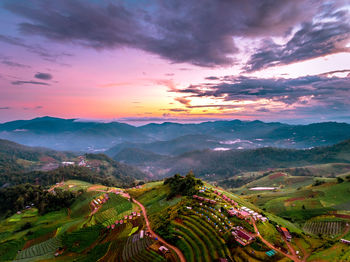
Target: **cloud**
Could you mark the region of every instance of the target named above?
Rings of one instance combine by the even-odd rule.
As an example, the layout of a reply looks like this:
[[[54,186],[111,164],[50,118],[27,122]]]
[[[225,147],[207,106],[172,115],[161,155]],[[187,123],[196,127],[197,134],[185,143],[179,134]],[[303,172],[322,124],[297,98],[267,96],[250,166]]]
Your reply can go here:
[[[18,46],[24,48],[29,52],[33,53],[40,56],[41,57],[45,60],[52,62],[57,62],[58,58],[68,56],[72,56],[72,54],[67,53],[63,52],[59,53],[55,53],[51,51],[49,51],[43,47],[37,44],[27,44],[23,39],[16,37],[8,36],[4,35],[0,35],[0,42],[3,42],[11,45]]]
[[[48,73],[41,73],[39,72],[35,74],[34,77],[39,79],[46,80],[50,80],[52,79],[52,75]]]
[[[209,85],[192,85],[184,89],[177,90],[177,93],[186,95],[188,97],[207,98],[203,101],[213,100],[212,104],[187,105],[187,108],[217,108],[217,110],[230,110],[242,111],[246,114],[254,114],[256,115],[268,113],[272,116],[283,113],[304,114],[309,116],[322,114],[329,115],[336,114],[340,116],[345,114],[350,111],[350,102],[348,98],[350,95],[350,77],[327,77],[320,75],[287,79],[283,78],[275,79],[272,78],[262,79],[250,77],[222,77],[221,83]]]
[[[342,73],[350,73],[350,69],[345,69],[343,70],[337,70],[325,72],[321,74],[318,75],[322,76],[331,76],[335,74]]]
[[[6,9],[25,18],[25,22],[19,23],[19,28],[22,33],[33,35],[38,35],[57,42],[73,43],[99,50],[126,47],[136,48],[152,53],[176,63],[190,63],[194,65],[209,67],[233,65],[234,61],[233,55],[239,53],[239,42],[235,39],[243,37],[253,38],[271,36],[283,36],[294,27],[302,23],[310,23],[320,10],[323,5],[330,1],[300,0],[272,1],[268,0],[223,0],[219,1],[205,0],[175,0],[153,1],[146,4],[137,2],[119,1],[113,2],[107,1],[98,1],[94,2],[78,0],[44,1],[39,0],[27,1],[8,1],[4,5]],[[335,1],[339,3],[344,1]]]
[[[8,106],[5,107],[0,107],[0,110],[10,110],[12,108]]]
[[[24,68],[30,68],[30,66],[15,62],[7,60],[4,60],[0,62],[3,64],[11,67]]]
[[[210,76],[205,78],[207,80],[219,80],[219,78],[214,76]]]
[[[170,109],[165,109],[172,112],[188,112],[189,110],[188,109],[178,108],[174,108]]]
[[[14,81],[10,83],[13,85],[21,85],[26,84],[39,85],[43,85],[48,86],[49,84],[44,82],[32,81]]]
[[[191,100],[189,99],[187,99],[183,97],[180,97],[173,99],[178,102],[187,106],[190,104]]]
[[[348,11],[339,11],[328,16],[328,19],[335,19],[335,21],[303,23],[301,27],[286,44],[282,45],[277,44],[270,39],[265,39],[261,47],[252,55],[244,68],[248,72],[255,71],[278,65],[283,65],[336,53],[343,52],[349,52],[350,48],[346,46],[350,38],[350,16]]]
[[[34,107],[24,107],[21,109],[26,110],[39,110],[43,108],[43,106],[36,106]]]

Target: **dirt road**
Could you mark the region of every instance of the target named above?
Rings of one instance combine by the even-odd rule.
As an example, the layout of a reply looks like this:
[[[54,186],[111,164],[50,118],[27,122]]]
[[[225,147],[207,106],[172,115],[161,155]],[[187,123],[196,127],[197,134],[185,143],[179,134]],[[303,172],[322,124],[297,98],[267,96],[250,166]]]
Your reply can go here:
[[[255,222],[253,219],[252,221],[256,235],[261,239],[264,244],[265,244],[270,248],[282,254],[287,257],[296,262],[300,262],[303,261],[299,259],[293,250],[292,254],[288,254],[274,247],[274,245],[269,242],[262,237],[259,232]],[[287,246],[290,248],[290,245],[288,245],[290,243],[287,243]]]
[[[145,208],[141,203],[134,199],[133,198],[133,202],[138,205],[141,209],[143,213],[146,223],[146,225],[148,229],[152,236],[158,238],[158,240],[166,246],[171,249],[176,253],[179,258],[181,262],[186,262],[186,260],[184,256],[180,250],[176,247],[168,243],[162,238],[158,235],[151,229],[149,221],[147,216],[147,212]]]

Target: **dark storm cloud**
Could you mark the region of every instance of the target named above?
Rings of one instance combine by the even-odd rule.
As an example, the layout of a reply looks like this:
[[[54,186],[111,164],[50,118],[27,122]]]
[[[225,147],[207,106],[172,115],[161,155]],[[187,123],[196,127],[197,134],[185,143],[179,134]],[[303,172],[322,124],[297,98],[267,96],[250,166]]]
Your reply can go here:
[[[334,53],[345,52],[349,52],[350,48],[346,48],[347,40],[350,39],[350,24],[349,13],[346,11],[340,11],[328,17],[331,18],[336,19],[336,21],[327,22],[305,23],[302,26],[285,45],[279,45],[270,40],[266,40],[260,49],[257,50],[255,54],[252,55],[245,68],[245,70],[249,72],[258,70],[277,65],[282,65],[314,58]]]
[[[34,77],[38,79],[46,80],[50,80],[52,79],[52,75],[48,73],[43,73],[37,72],[39,73],[36,73]]]
[[[5,1],[5,8],[27,19],[18,26],[23,33],[43,36],[58,42],[71,42],[97,49],[124,47],[132,47],[156,54],[173,62],[179,63],[184,62],[207,67],[232,65],[234,61],[232,55],[239,52],[238,43],[234,41],[234,37],[260,37],[283,36],[295,26],[301,23],[309,23],[312,19],[328,1],[304,0],[288,0],[282,1],[260,0],[222,0],[218,1],[206,0],[175,0],[153,1],[145,5],[140,5],[123,1],[112,3],[105,1],[96,2],[63,0],[57,1],[45,1],[35,0],[29,1]],[[334,6],[328,8],[334,10]]]
[[[44,82],[32,81],[15,81],[11,82],[12,84],[13,85],[21,85],[25,84],[40,85],[44,85],[48,86],[49,84]]]

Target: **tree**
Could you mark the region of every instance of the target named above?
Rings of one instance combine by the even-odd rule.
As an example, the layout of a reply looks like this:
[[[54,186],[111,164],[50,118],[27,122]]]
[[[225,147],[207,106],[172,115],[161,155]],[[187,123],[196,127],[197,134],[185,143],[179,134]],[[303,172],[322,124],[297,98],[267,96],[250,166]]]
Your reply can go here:
[[[337,182],[339,183],[343,183],[344,181],[344,179],[340,177],[337,177]]]

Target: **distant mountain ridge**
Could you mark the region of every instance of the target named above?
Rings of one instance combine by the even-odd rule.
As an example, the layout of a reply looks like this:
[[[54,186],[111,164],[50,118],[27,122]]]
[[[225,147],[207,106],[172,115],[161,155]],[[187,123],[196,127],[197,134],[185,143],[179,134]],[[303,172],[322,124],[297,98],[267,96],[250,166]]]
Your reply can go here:
[[[333,122],[328,122],[305,125],[292,125],[275,122],[267,123],[260,121],[242,121],[238,120],[205,122],[198,124],[185,124],[166,122],[162,124],[149,124],[139,127],[117,122],[106,123],[82,121],[75,119],[65,119],[49,117],[43,117],[30,120],[19,120],[0,124],[0,138],[6,139],[30,146],[38,146],[51,148],[57,150],[67,150],[85,152],[102,152],[107,151],[109,155],[113,156],[121,150],[129,147],[150,151],[157,154],[175,155],[194,150],[210,149],[225,150],[239,148],[254,148],[270,146],[288,148],[308,148],[318,146],[334,144],[350,138],[350,124]],[[188,136],[198,143],[192,143]],[[205,135],[212,138],[205,140]],[[183,140],[187,138],[187,142]]]

